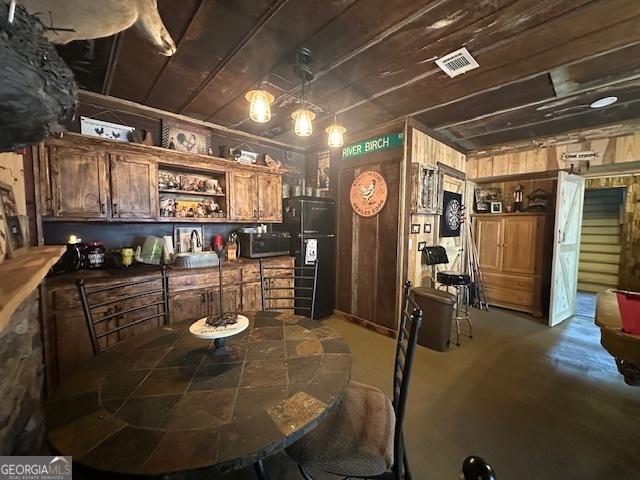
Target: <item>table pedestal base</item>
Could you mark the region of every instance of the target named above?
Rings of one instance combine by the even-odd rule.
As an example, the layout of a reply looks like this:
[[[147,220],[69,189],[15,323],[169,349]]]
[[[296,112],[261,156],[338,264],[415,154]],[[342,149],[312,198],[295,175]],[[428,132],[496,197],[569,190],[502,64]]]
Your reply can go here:
[[[225,345],[225,338],[218,338],[214,340],[214,347],[211,353],[214,356],[229,355],[230,351],[229,347]]]

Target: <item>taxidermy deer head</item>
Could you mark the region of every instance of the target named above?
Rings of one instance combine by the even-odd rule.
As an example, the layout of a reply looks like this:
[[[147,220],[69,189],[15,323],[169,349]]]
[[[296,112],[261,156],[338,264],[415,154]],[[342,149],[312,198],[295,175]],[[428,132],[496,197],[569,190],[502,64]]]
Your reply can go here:
[[[127,29],[133,25],[141,31],[158,49],[160,54],[170,56],[176,51],[176,47],[159,14],[157,6],[157,0],[104,0],[98,1],[76,0],[18,0],[18,4],[24,5],[30,13],[37,16],[48,29],[46,35],[49,41],[56,44],[65,44],[75,40],[81,40],[107,37]]]

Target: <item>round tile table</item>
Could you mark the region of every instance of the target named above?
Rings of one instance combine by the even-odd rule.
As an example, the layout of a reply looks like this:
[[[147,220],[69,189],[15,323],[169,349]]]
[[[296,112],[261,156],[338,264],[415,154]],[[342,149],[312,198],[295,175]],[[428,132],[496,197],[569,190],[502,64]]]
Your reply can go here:
[[[224,355],[212,355],[212,341],[197,339],[188,333],[189,322],[172,324],[140,334],[95,357],[65,381],[47,405],[47,439],[57,454],[73,456],[74,461],[86,468],[113,473],[151,476],[168,475],[200,470],[222,473],[251,465],[283,449],[314,428],[340,401],[350,381],[351,355],[346,342],[332,329],[315,320],[279,312],[249,313],[250,325],[244,332],[228,339],[229,352]]]

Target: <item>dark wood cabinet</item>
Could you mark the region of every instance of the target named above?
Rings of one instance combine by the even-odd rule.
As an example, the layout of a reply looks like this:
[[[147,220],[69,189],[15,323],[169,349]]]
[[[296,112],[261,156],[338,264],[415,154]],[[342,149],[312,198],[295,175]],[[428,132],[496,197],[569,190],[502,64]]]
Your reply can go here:
[[[200,290],[196,290],[181,292],[169,295],[169,321],[172,323],[190,320],[196,320],[204,317],[208,315],[208,307],[209,291],[205,289]]]
[[[259,281],[258,282],[244,283],[242,286],[242,292],[241,290],[242,298],[242,311],[255,311],[262,310],[262,304],[261,285]]]
[[[258,221],[258,178],[256,174],[251,172],[237,171],[229,173],[230,217],[232,220],[247,221]]]
[[[271,222],[282,222],[282,177],[278,175],[264,174],[258,174],[258,217],[260,221]]]
[[[50,198],[45,198],[43,215],[76,219],[107,219],[107,205],[109,200],[107,168],[107,156],[103,153],[86,150],[53,146],[49,150]]]
[[[110,155],[111,203],[111,214],[114,219],[130,219],[153,218],[159,216],[158,190],[157,185],[157,162],[149,157],[131,154],[123,155]]]

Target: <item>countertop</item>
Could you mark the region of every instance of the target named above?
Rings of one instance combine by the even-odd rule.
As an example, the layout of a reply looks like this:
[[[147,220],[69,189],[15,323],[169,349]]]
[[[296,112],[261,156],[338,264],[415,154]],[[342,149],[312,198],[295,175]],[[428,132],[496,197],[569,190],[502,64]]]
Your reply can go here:
[[[136,277],[143,277],[149,275],[158,274],[161,270],[161,266],[138,264],[131,265],[133,266],[123,268],[83,269],[78,271],[50,276],[46,278],[46,283],[47,287],[58,287],[73,286],[75,289],[75,282],[81,278],[88,280],[116,280],[132,279]],[[173,276],[200,273],[205,273],[212,270],[217,271],[219,267],[189,268],[179,268],[169,265],[167,267],[167,273],[169,277]],[[223,271],[235,270],[250,266],[259,264],[260,259],[241,258],[234,261],[225,261],[222,266]],[[280,260],[294,257],[287,255],[282,256],[268,257],[262,260]]]

